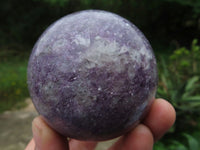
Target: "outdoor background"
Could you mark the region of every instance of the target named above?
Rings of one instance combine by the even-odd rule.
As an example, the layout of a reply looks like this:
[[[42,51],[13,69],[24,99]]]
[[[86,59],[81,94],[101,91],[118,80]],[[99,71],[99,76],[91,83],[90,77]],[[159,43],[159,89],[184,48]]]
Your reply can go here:
[[[26,81],[27,62],[32,48],[37,39],[49,25],[61,17],[70,13],[81,10],[90,9],[100,9],[110,11],[118,14],[126,18],[135,24],[145,35],[150,42],[154,50],[157,60],[158,65],[159,79],[157,97],[161,97],[167,99],[175,108],[177,112],[177,119],[175,124],[165,136],[160,141],[156,142],[154,149],[157,150],[200,150],[200,45],[198,40],[200,39],[200,0],[0,0],[0,115],[4,114],[7,110],[15,111],[26,107],[25,99],[29,97]],[[18,134],[18,137],[23,136]]]

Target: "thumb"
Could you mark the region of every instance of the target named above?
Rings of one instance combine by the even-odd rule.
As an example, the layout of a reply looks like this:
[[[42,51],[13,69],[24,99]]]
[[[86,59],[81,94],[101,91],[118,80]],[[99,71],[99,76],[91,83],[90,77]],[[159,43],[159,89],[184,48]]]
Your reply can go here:
[[[68,142],[67,139],[66,139],[60,135],[48,126],[44,121],[41,116],[39,116],[34,119],[32,123],[32,128],[33,136],[35,143],[35,150],[69,150],[68,146]]]

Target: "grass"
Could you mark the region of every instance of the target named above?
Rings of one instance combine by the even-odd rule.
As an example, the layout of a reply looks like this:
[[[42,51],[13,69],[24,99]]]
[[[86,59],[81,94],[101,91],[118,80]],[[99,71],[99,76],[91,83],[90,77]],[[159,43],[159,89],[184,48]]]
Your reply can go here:
[[[13,51],[9,51],[9,53],[5,51],[0,51],[0,113],[1,113],[7,110],[14,109],[18,109],[26,105],[24,101],[26,97],[29,97],[29,93],[27,87],[26,75],[27,73],[28,54],[27,53],[21,54],[20,55]]]

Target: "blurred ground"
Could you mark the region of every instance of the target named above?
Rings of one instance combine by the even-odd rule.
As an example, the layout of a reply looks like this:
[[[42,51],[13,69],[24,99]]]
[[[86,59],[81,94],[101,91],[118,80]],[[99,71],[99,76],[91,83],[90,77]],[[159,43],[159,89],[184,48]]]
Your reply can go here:
[[[2,114],[0,114],[0,149],[3,150],[23,150],[30,139],[31,139],[32,135],[31,130],[31,126],[32,120],[37,114],[32,104],[30,99],[25,100],[28,104],[26,108],[21,110],[11,111],[7,111]]]
[[[30,98],[26,99],[27,107],[23,109],[19,110],[11,111],[7,111],[2,114],[0,114],[0,150],[24,150],[27,144],[32,137],[31,128],[31,124],[34,117],[37,116],[37,112],[36,112],[32,103],[30,99],[28,99]],[[104,142],[100,142],[97,147],[96,150],[105,150],[116,140],[109,140],[111,141]]]

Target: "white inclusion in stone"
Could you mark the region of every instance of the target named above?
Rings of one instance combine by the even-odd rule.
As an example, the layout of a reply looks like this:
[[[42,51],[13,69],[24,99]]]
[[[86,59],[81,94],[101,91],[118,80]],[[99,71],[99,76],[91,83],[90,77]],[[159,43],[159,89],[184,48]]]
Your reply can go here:
[[[39,41],[38,40],[37,47],[35,52],[35,56],[39,56],[41,52],[42,53],[43,52],[44,53],[48,53],[51,49],[51,48],[46,46],[44,43],[46,43],[48,39],[46,36],[42,36]]]
[[[53,88],[53,83],[49,82],[45,85],[44,84],[43,90],[44,88],[44,92],[48,92],[49,90]]]
[[[151,60],[153,57],[149,49],[148,51],[144,45],[140,50],[140,53],[143,55],[145,55],[145,57],[147,60]]]
[[[114,62],[118,61],[119,49],[120,49],[119,44],[114,41],[112,42],[110,42],[102,38],[98,37],[96,37],[94,43],[93,43],[82,57],[83,60],[87,60],[87,62],[86,67],[90,69],[91,68],[96,67],[97,64],[97,67],[101,67],[105,66],[108,62]]]
[[[100,40],[102,38],[100,36],[96,36],[95,39],[96,40]]]
[[[141,52],[139,53],[145,57],[145,62],[143,64],[144,66],[142,67],[146,70],[147,69],[149,69],[150,65],[149,61],[150,63],[150,61],[153,57],[149,50],[148,51],[144,45],[140,50],[139,52]]]
[[[56,111],[59,112],[60,112],[59,108],[56,108]]]
[[[42,91],[46,96],[46,101],[54,101],[56,104],[58,102],[57,99],[55,92],[55,84],[53,82],[49,82],[42,87]]]
[[[152,56],[151,51],[147,50],[145,46],[141,46],[140,50],[135,50],[130,47],[124,46],[126,45],[121,46],[115,41],[111,42],[101,37],[97,36],[96,38],[95,36],[95,40],[85,53],[85,54],[81,56],[82,61],[86,62],[85,67],[89,69],[97,67],[101,68],[102,67],[106,66],[107,69],[111,71],[119,72],[123,72],[126,64],[130,63],[129,61],[135,62],[136,63],[141,65],[144,69],[148,69],[150,65],[149,64],[149,63],[152,58]],[[132,73],[131,77],[135,76],[134,75],[134,69],[129,68],[130,73]],[[144,56],[144,60],[142,60],[143,55]],[[129,54],[131,59],[131,60],[129,58]],[[143,43],[140,44],[143,45]]]
[[[103,89],[100,87],[98,87],[98,91],[101,91]]]
[[[80,35],[76,35],[74,41],[77,45],[82,45],[86,47],[88,47],[90,44],[90,39],[83,37]]]
[[[54,64],[56,64],[56,69],[60,71],[58,72],[67,73],[69,69],[69,64],[65,62],[62,62],[62,63],[58,61]],[[75,72],[74,69],[73,72]]]
[[[68,40],[61,38],[63,39],[60,39],[54,42],[53,47],[52,45],[52,49],[55,53],[59,53],[58,54],[63,52],[65,49],[65,48],[68,44]]]
[[[130,55],[132,59],[133,60],[142,66],[144,70],[145,70],[149,69],[150,65],[150,60],[154,59],[153,58],[153,56],[151,52],[151,51],[146,48],[144,44],[143,46],[143,43],[140,44],[142,45],[141,48],[138,50],[130,50]],[[143,61],[142,58],[142,57],[144,57]]]
[[[127,23],[125,25],[128,27],[131,25]]]
[[[78,77],[74,77],[73,80],[76,80],[77,78]]]
[[[128,64],[129,62],[127,56],[127,52],[131,51],[129,50],[131,49],[123,45],[122,47],[115,41],[110,42],[105,39],[101,37],[97,36],[95,39],[94,43],[93,43],[82,57],[83,60],[86,60],[85,63],[86,68],[91,69],[91,68],[100,67],[100,68],[106,66],[107,69],[108,67],[108,70],[118,72],[123,72],[125,68],[125,64]]]

